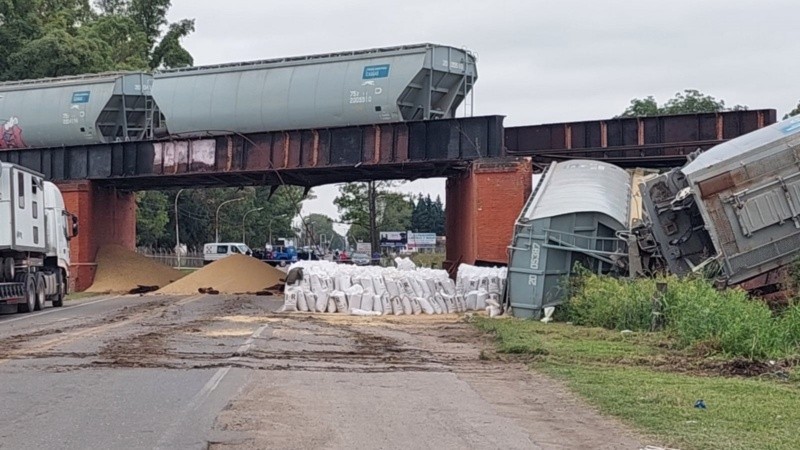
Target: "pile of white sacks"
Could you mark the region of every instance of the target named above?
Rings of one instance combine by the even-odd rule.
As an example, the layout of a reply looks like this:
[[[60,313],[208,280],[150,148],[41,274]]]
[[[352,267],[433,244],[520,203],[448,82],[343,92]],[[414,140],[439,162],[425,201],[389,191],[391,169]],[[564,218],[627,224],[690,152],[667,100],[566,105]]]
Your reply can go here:
[[[327,261],[298,261],[290,269],[303,267],[303,279],[294,285],[286,287],[283,311],[292,311],[341,313],[364,316],[434,314],[458,313],[473,310],[486,310],[492,317],[503,312],[499,303],[505,281],[505,269],[485,268],[463,265],[459,268],[457,284],[453,282],[444,270],[417,268],[412,261],[404,258],[397,258],[397,268],[386,268],[375,266],[342,265]]]

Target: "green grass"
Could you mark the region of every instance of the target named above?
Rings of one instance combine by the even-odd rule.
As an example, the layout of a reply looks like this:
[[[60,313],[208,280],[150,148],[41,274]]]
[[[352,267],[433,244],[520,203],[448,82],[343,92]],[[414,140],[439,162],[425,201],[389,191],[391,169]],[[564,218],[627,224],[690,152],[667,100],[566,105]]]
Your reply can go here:
[[[800,378],[797,371],[788,373],[788,379],[767,375],[750,378],[715,375],[713,368],[728,361],[722,357],[698,357],[689,349],[684,349],[667,333],[623,333],[604,329],[512,319],[476,318],[475,326],[496,336],[497,351],[510,357],[524,357],[532,368],[563,380],[565,384],[603,412],[618,417],[638,429],[649,441],[683,449],[729,448],[734,449],[795,449],[800,447],[796,427],[800,422]],[[702,398],[708,406],[706,410],[695,409],[694,402]],[[484,358],[494,357],[484,353]]]
[[[760,359],[789,358],[800,355],[800,307],[793,306],[774,314],[764,302],[749,298],[743,290],[734,288],[718,291],[705,279],[680,280],[674,277],[627,280],[584,273],[570,285],[570,298],[566,305],[565,316],[575,324],[621,330],[649,330],[651,325],[656,281],[667,283],[667,290],[662,299],[656,302],[661,309],[663,326],[681,347],[693,347],[709,353]]]
[[[415,253],[410,256],[411,260],[419,267],[432,268],[441,269],[446,255],[443,253]]]

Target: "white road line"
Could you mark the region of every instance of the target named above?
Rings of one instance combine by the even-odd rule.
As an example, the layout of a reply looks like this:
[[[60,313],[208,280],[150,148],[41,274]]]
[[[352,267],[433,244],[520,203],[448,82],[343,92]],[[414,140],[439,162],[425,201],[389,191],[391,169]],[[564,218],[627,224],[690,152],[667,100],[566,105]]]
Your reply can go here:
[[[89,302],[58,308],[53,307],[53,308],[37,313],[25,315],[21,317],[10,319],[4,320],[0,320],[0,326],[10,323],[22,320],[36,318],[40,316],[63,311],[67,311],[78,308],[114,299],[121,298],[120,296],[109,296],[111,297],[106,297]]]
[[[232,359],[234,360],[246,354],[250,349],[255,339],[259,338],[261,334],[264,330],[268,328],[268,324],[265,324],[256,330],[236,351]]]
[[[162,435],[155,447],[157,449],[174,447],[174,440],[178,436],[184,422],[191,419],[190,414],[201,406],[212,394],[232,368],[230,365],[218,369],[203,387],[198,391],[181,411],[177,417],[179,417]],[[228,359],[232,361],[238,360],[239,356],[244,354],[251,348],[254,341],[268,328],[268,323],[260,327],[250,336],[245,341],[237,350],[234,356]]]
[[[56,308],[54,307],[44,311],[32,314],[29,314],[16,318],[4,320],[0,320],[0,326],[6,324],[28,319],[33,319],[45,315],[58,312],[71,310],[115,299],[132,298],[135,296],[119,295],[113,295],[111,296],[107,296],[88,302],[60,308]],[[183,299],[175,303],[176,304],[182,306],[204,297],[202,294],[197,294]]]

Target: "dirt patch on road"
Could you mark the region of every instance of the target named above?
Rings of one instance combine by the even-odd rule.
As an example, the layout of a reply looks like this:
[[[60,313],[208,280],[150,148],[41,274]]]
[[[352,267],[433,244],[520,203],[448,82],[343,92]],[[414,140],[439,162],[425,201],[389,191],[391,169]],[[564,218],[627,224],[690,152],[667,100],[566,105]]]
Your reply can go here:
[[[383,448],[493,448],[593,448],[606,449],[639,448],[637,437],[616,422],[602,417],[552,379],[530,372],[524,364],[481,358],[482,352],[492,347],[486,336],[457,316],[373,317],[296,314],[271,316],[269,339],[248,353],[246,360],[267,371],[217,418],[217,431],[238,436],[231,440],[217,439],[210,448],[362,448],[379,446]]]

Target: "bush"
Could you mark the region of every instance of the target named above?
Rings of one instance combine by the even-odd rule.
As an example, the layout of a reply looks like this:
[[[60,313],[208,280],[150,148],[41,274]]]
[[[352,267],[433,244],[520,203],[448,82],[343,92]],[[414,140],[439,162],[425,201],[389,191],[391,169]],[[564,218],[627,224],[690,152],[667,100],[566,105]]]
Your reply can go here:
[[[626,281],[592,274],[584,274],[579,282],[574,285],[572,296],[568,304],[568,316],[574,324],[621,330],[649,330],[651,321],[652,301],[652,294],[655,288],[655,283],[651,280]]]
[[[665,298],[665,315],[669,329],[677,338],[681,346],[699,346],[720,351],[725,354],[753,358],[780,357],[784,352],[778,344],[777,321],[767,306],[760,302],[751,300],[745,292],[737,288],[718,291],[705,280],[697,279],[680,281],[675,279],[670,285]]]
[[[797,354],[800,347],[800,305],[793,305],[776,318],[765,304],[750,299],[745,291],[736,288],[718,291],[705,279],[678,279],[673,276],[658,280],[667,282],[668,287],[661,306],[666,331],[674,336],[680,346],[701,348],[707,351],[757,359],[784,357]],[[652,279],[623,280],[583,273],[579,282],[575,283],[567,307],[567,315],[575,324],[602,327],[612,329],[649,330],[652,317],[652,302],[657,280]]]
[[[787,348],[786,352],[789,354],[795,354],[800,353],[800,303],[795,302],[781,314],[780,320],[779,331],[780,339],[786,344]]]

